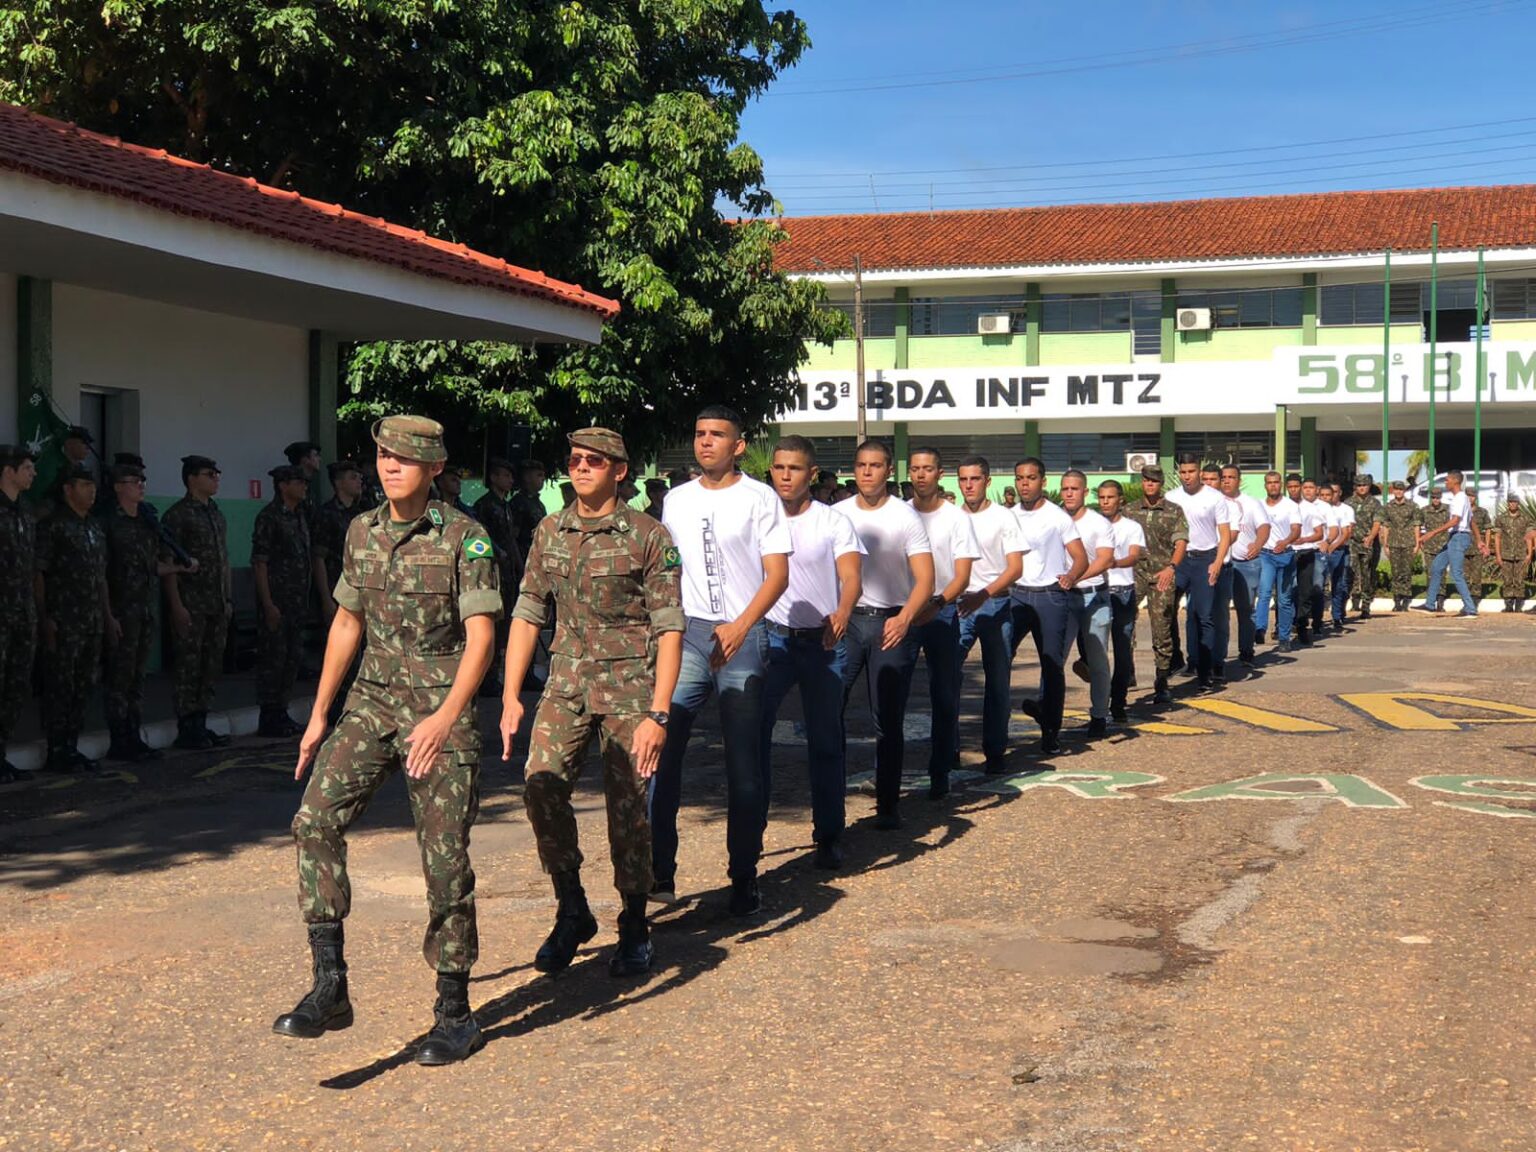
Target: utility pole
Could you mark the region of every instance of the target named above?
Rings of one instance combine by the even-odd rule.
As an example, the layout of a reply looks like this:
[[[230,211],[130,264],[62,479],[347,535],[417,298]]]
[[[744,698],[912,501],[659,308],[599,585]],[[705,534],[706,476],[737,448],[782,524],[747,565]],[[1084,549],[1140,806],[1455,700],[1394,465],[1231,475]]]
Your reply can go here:
[[[865,352],[864,348],[865,322],[862,282],[862,257],[856,254],[853,259],[854,283],[854,330],[856,358],[856,379],[857,443],[863,443],[866,438]]]

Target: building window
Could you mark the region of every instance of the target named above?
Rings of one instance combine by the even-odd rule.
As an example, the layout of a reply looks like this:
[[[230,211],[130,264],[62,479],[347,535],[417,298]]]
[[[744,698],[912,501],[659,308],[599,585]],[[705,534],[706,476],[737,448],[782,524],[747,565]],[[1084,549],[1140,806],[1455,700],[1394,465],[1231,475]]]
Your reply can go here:
[[[898,303],[893,300],[866,300],[864,304],[865,324],[864,336],[869,339],[894,337]],[[854,333],[854,308],[852,302],[838,302],[830,305],[831,308],[842,313],[848,319],[850,339]]]
[[[1320,290],[1320,322],[1324,325],[1381,325],[1383,321],[1383,286],[1379,283],[1328,285]],[[1422,322],[1421,284],[1417,282],[1395,283],[1391,286],[1391,319],[1393,324],[1413,324]]]
[[[1201,292],[1181,292],[1178,297],[1178,308],[1210,308],[1213,328],[1247,328],[1300,327],[1302,322],[1302,290],[1299,286],[1269,289],[1256,289]]]
[[[1142,433],[1047,433],[1040,436],[1041,457],[1048,472],[1059,472],[1072,468],[1095,472],[1124,473],[1127,453],[1140,453],[1156,455],[1159,449],[1159,436],[1157,432]]]
[[[1013,317],[1012,330],[1020,330],[1023,324],[1024,304],[1022,297],[997,295],[956,297],[914,298],[911,302],[912,316],[910,332],[912,336],[978,335],[978,319],[984,315],[1008,313]]]
[[[1245,470],[1267,471],[1271,465],[1273,450],[1273,431],[1252,431],[1246,432],[1175,432],[1175,454],[1194,453],[1205,463],[1234,464]],[[1295,447],[1299,451],[1299,438],[1292,438]]]
[[[1488,283],[1488,291],[1491,296],[1492,320],[1503,321],[1536,318],[1536,280],[1528,279],[1494,280]]]
[[[1131,324],[1132,296],[1126,295],[1077,294],[1048,294],[1043,297],[1041,331],[1049,333],[1129,331]]]

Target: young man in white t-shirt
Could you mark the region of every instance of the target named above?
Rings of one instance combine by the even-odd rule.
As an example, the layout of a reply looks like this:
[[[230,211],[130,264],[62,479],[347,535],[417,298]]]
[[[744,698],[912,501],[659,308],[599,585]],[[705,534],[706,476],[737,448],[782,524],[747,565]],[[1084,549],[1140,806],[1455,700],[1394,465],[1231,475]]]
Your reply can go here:
[[[1262,578],[1262,555],[1270,533],[1268,517],[1259,501],[1241,491],[1242,473],[1238,466],[1230,464],[1220,469],[1220,486],[1224,494],[1237,505],[1239,512],[1232,552],[1233,587],[1232,592],[1237,618],[1239,662],[1251,668],[1255,659],[1256,629],[1254,623],[1254,610]]]
[[[931,546],[935,573],[935,589],[929,604],[918,617],[913,628],[917,644],[927,664],[931,707],[930,799],[939,799],[948,794],[950,770],[958,764],[960,687],[962,659],[957,602],[969,586],[973,563],[980,555],[969,517],[946,499],[941,483],[944,465],[937,449],[919,446],[908,454],[908,476],[913,488],[912,506],[921,518]]]
[[[1108,734],[1111,671],[1109,654],[1112,613],[1108,591],[1107,571],[1114,565],[1113,529],[1106,518],[1087,506],[1087,477],[1081,470],[1072,469],[1063,473],[1060,485],[1061,506],[1071,516],[1088,560],[1088,566],[1077,581],[1070,598],[1067,644],[1069,652],[1076,645],[1080,657],[1073,665],[1074,672],[1090,684],[1090,720],[1084,732],[1091,739]]]
[[[1353,576],[1350,566],[1350,544],[1356,519],[1355,511],[1343,498],[1343,490],[1338,484],[1329,483],[1325,488],[1327,511],[1331,533],[1327,550],[1331,616],[1332,626],[1337,633],[1343,631],[1345,612]]]
[[[868,705],[874,722],[876,741],[876,829],[900,828],[899,801],[905,747],[904,728],[906,707],[918,648],[911,629],[934,593],[934,568],[931,548],[919,514],[886,489],[894,466],[890,447],[873,439],[857,447],[854,469],[857,496],[836,506],[836,511],[849,518],[864,550],[860,596],[846,637],[847,659],[844,670],[844,705],[861,673],[865,674]]]
[[[845,824],[846,762],[842,703],[847,627],[861,590],[861,546],[848,518],[812,498],[811,486],[816,470],[815,446],[807,438],[791,435],[780,440],[774,448],[770,472],[791,534],[788,589],[769,610],[767,622],[768,643],[762,737],[764,824],[770,796],[772,733],[781,705],[792,687],[798,686],[805,732],[811,795],[816,867],[835,870],[842,861],[840,841]]]
[[[1022,572],[1024,546],[1013,510],[989,500],[990,464],[984,456],[972,455],[962,459],[956,472],[965,512],[969,517],[980,555],[972,564],[970,585],[959,601],[961,659],[979,640],[983,677],[982,743],[988,775],[1003,774],[1007,744],[1012,656],[1012,618],[1010,590]]]
[[[1019,708],[1037,722],[1041,731],[1041,753],[1047,756],[1061,753],[1059,736],[1065,699],[1064,671],[1070,610],[1074,586],[1090,564],[1072,517],[1045,497],[1046,470],[1039,458],[1027,457],[1015,463],[1014,485],[1018,500],[1015,512],[1025,549],[1021,575],[1012,592],[1015,650],[1027,634],[1033,639],[1041,669],[1038,697],[1021,701]]]
[[[788,586],[791,539],[778,496],[770,488],[736,470],[745,448],[741,417],[730,408],[714,404],[701,411],[694,425],[694,451],[703,475],[667,492],[662,519],[672,536],[681,561],[682,604],[687,622],[681,673],[671,703],[667,738],[652,785],[650,810],[653,829],[654,893],[659,900],[675,899],[677,816],[681,801],[683,759],[695,716],[712,694],[718,696],[727,786],[727,835],[732,916],[751,916],[762,907],[755,875],[762,850],[764,806],[761,737],[767,639],[764,617]]]
[[[1225,681],[1225,664],[1230,644],[1230,612],[1235,579],[1234,556],[1241,520],[1241,508],[1228,497],[1226,508],[1232,544],[1213,592],[1211,615],[1214,632],[1212,652],[1212,679],[1218,683]],[[1221,465],[1207,461],[1200,467],[1200,481],[1205,488],[1224,493],[1221,483]],[[1195,613],[1189,612],[1186,618],[1186,644],[1193,660],[1199,648],[1198,630],[1199,623]]]
[[[1260,581],[1252,618],[1256,645],[1263,643],[1268,627],[1271,599],[1276,603],[1275,637],[1279,653],[1289,653],[1292,649],[1296,560],[1294,546],[1301,533],[1300,507],[1285,494],[1283,478],[1278,471],[1268,471],[1265,476],[1266,499],[1260,504],[1268,529],[1261,555]]]
[[[1302,647],[1311,646],[1313,629],[1321,620],[1322,585],[1326,574],[1326,557],[1320,550],[1329,533],[1325,506],[1318,499],[1318,487],[1315,479],[1301,479],[1292,498],[1297,503],[1301,532],[1293,547],[1296,554],[1295,603],[1296,643]],[[1288,477],[1286,489],[1292,488]]]
[[[1110,698],[1110,715],[1118,724],[1128,721],[1127,702],[1128,692],[1134,678],[1134,652],[1137,605],[1134,568],[1146,549],[1145,531],[1140,523],[1122,513],[1124,493],[1119,480],[1104,481],[1097,489],[1099,512],[1110,524],[1114,560],[1106,574],[1111,611],[1111,640],[1113,659]]]
[[[1216,615],[1218,591],[1223,582],[1226,557],[1230,549],[1232,536],[1230,504],[1217,488],[1205,486],[1201,477],[1201,461],[1196,453],[1182,453],[1177,458],[1180,487],[1166,497],[1185,511],[1190,540],[1177,576],[1177,586],[1184,594],[1188,612],[1195,625],[1194,643],[1188,656],[1195,659],[1201,689],[1216,687]]]
[[[1446,521],[1436,528],[1420,536],[1420,544],[1442,532],[1449,534],[1445,547],[1435,555],[1430,564],[1427,593],[1422,611],[1437,612],[1445,575],[1448,568],[1464,606],[1459,615],[1474,618],[1477,614],[1465,574],[1465,557],[1475,538],[1473,520],[1474,508],[1468,495],[1464,490],[1464,477],[1460,470],[1451,470],[1447,475],[1446,487],[1449,493],[1444,502],[1448,513]]]

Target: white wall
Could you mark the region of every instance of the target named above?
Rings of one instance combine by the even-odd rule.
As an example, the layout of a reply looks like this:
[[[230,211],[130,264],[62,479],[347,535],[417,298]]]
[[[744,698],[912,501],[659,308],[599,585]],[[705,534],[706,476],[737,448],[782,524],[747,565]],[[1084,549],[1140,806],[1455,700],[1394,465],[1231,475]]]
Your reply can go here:
[[[260,479],[263,498],[273,492],[267,470],[283,462],[282,449],[288,442],[308,437],[308,336],[303,329],[250,321],[57,283],[53,290],[53,397],[66,415],[78,415],[80,387],[138,390],[138,452],[145,458],[152,495],[180,493],[180,457],[192,453],[214,456],[224,473],[221,496],[226,499],[246,499],[250,479]]]
[[[17,378],[17,316],[16,277],[8,273],[0,272],[0,443],[14,443],[18,435],[19,423],[19,402]]]

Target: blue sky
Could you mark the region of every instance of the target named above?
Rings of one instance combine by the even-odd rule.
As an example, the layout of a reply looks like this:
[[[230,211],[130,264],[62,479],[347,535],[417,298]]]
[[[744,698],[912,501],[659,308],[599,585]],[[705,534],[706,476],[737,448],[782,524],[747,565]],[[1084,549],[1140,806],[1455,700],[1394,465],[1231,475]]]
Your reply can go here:
[[[1270,5],[1209,0],[1037,0],[1009,3],[968,0],[806,0],[794,9],[809,25],[814,47],[743,118],[742,137],[764,156],[771,188],[790,215],[1138,199],[1536,181],[1536,90],[1530,58],[1536,36],[1534,0],[1458,0]]]

